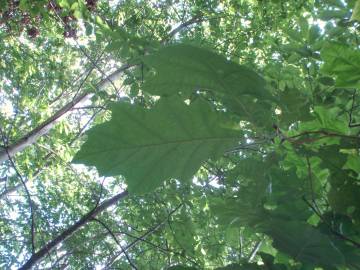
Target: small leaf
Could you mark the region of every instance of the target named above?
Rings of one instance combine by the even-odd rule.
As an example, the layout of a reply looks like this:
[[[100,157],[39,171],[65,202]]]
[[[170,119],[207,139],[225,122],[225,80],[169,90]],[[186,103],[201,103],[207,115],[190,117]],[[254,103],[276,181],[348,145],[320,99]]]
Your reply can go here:
[[[308,35],[308,40],[310,44],[313,44],[320,36],[320,30],[319,26],[315,25],[312,25],[309,30]]]
[[[70,9],[70,3],[66,0],[59,0],[58,2],[59,6],[63,8],[67,8]]]
[[[343,168],[346,169],[350,169],[358,173],[360,173],[360,157],[357,155],[348,155],[348,158],[346,163]]]
[[[353,10],[353,12],[350,20],[352,21],[357,20],[355,21],[360,21],[360,0],[357,0],[357,1]]]
[[[330,77],[326,76],[322,76],[324,77],[321,77],[317,80],[322,84],[328,86],[333,86],[335,83],[334,79]]]
[[[73,12],[75,18],[79,19],[83,18],[83,16],[80,10],[78,9],[74,10],[74,14]]]

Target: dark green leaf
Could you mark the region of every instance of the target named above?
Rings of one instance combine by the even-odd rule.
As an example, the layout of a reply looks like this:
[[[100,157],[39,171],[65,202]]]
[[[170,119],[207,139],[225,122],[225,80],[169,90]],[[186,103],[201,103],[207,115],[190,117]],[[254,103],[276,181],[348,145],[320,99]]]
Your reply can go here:
[[[198,90],[212,91],[233,96],[250,95],[257,98],[272,100],[271,96],[264,87],[266,83],[259,75],[247,68],[234,63],[217,54],[204,49],[188,45],[174,45],[163,48],[155,53],[144,58],[145,64],[155,70],[155,75],[146,79],[144,86],[144,90],[155,95],[172,95],[180,92],[190,94]]]
[[[290,255],[296,260],[316,266],[339,266],[344,265],[344,256],[334,245],[328,237],[309,225],[300,222],[280,220],[271,220],[273,221],[264,222],[263,226],[264,232],[268,233],[274,239],[274,246],[281,251]]]

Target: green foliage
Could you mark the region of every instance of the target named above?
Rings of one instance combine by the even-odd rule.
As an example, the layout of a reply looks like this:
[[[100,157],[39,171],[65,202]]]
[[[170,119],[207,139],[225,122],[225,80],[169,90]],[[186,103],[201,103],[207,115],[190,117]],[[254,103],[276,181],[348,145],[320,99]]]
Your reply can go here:
[[[16,1],[0,1],[0,161],[0,269],[7,269],[44,269],[189,269],[320,270],[360,270],[360,154],[359,0],[306,1],[290,0],[255,1],[251,0],[233,1],[145,1],[66,0]]]
[[[219,92],[228,96],[250,95],[256,98],[266,99],[270,99],[271,97],[264,87],[264,81],[260,76],[247,68],[228,61],[223,57],[207,50],[188,45],[183,45],[179,44],[166,47],[144,58],[144,63],[155,70],[155,75],[146,80],[143,88],[150,93],[156,95],[171,95],[180,92],[189,95],[195,91],[200,91],[202,90]]]
[[[315,229],[305,223],[295,222],[297,221],[272,220],[262,225],[262,229],[274,239],[274,247],[283,252],[289,254],[293,258],[306,264],[327,267],[343,266],[345,262],[343,255],[327,236],[322,234]]]
[[[185,181],[190,180],[204,161],[210,158],[216,158],[235,147],[242,133],[236,130],[235,124],[227,122],[224,116],[211,110],[208,104],[202,100],[198,100],[189,105],[176,98],[163,98],[152,109],[144,109],[127,103],[112,105],[112,119],[107,123],[98,126],[89,132],[87,142],[74,158],[74,162],[96,166],[100,174],[107,176],[122,174],[126,177],[130,192],[139,194],[149,192],[160,185],[165,180],[173,178]],[[142,160],[140,165],[138,159]]]
[[[166,269],[169,270],[196,270],[196,268],[192,267],[183,266],[177,265],[179,266],[172,266]]]
[[[268,102],[275,100],[265,87],[265,82],[260,76],[246,67],[237,64],[227,60],[223,57],[208,50],[189,45],[178,44],[165,47],[154,53],[148,56],[144,57],[144,62],[154,73],[146,79],[142,89],[154,95],[167,96],[173,95],[179,93],[188,97],[195,93],[203,91],[218,97],[229,110],[237,114],[242,119],[259,125],[257,126],[271,125],[271,107]]]
[[[353,12],[351,18],[351,20],[355,20],[360,21],[360,1],[357,1],[354,7]]]
[[[338,44],[330,43],[325,46],[320,54],[325,62],[321,70],[325,73],[336,77],[336,84],[338,87],[351,88],[358,88],[360,85],[360,76],[358,72],[360,65],[360,49],[354,49],[348,46],[342,44]]]

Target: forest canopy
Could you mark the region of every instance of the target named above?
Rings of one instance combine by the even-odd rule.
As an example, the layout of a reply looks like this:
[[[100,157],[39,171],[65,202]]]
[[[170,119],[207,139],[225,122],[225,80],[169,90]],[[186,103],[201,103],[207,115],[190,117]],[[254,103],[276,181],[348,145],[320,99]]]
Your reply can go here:
[[[360,270],[360,0],[111,0],[0,0],[0,169],[0,269],[107,269],[202,270]]]

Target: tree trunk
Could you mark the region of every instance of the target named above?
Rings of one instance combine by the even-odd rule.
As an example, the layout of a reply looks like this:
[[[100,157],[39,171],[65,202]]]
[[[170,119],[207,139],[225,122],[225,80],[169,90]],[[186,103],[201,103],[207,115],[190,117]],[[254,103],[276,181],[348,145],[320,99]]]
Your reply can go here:
[[[24,265],[19,268],[19,270],[23,270],[30,269],[44,257],[62,242],[72,235],[73,233],[77,231],[89,222],[93,218],[109,207],[112,206],[122,199],[128,195],[128,191],[125,191],[120,193],[105,201],[95,208],[90,211],[86,214],[78,221],[69,227],[51,241],[49,242],[39,250],[32,255]]]
[[[93,93],[84,93],[73,100],[68,103],[59,110],[52,116],[44,122],[37,127],[32,130],[16,142],[8,146],[6,150],[0,151],[0,164],[5,161],[8,160],[9,156],[12,157],[17,153],[36,142],[38,138],[48,133],[51,128],[60,120],[73,108],[77,105],[88,100],[92,97]],[[108,85],[112,81],[116,81],[120,76],[122,72],[128,69],[134,65],[126,64],[121,67],[103,80],[98,84],[98,88],[101,89]]]

